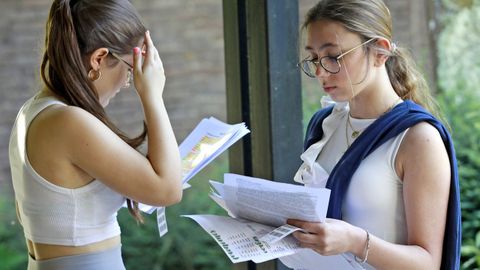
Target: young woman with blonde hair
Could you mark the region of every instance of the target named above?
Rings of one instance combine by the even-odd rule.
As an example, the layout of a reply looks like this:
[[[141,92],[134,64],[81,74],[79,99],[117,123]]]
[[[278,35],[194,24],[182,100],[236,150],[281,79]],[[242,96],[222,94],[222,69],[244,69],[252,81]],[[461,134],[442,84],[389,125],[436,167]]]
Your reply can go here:
[[[289,219],[289,223],[305,230],[294,234],[303,246],[323,255],[351,253],[366,269],[458,269],[461,240],[461,224],[457,168],[453,144],[446,128],[431,114],[437,112],[424,80],[405,51],[393,42],[391,17],[388,9],[382,0],[323,0],[309,10],[303,26],[307,34],[305,50],[308,56],[299,64],[308,76],[317,79],[325,92],[335,104],[316,113],[310,121],[305,142],[305,151],[301,156],[303,163],[294,179],[308,186],[331,188],[331,194],[326,223],[314,223]],[[321,259],[315,269],[322,269]]]

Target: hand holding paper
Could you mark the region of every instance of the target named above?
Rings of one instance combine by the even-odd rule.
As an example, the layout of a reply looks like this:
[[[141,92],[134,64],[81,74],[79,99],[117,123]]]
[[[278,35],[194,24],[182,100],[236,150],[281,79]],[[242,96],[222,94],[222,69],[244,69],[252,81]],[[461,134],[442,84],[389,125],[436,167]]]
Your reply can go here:
[[[179,146],[179,150],[182,161],[182,173],[183,189],[190,187],[187,182],[203,168],[237,141],[250,132],[244,123],[230,125],[222,122],[213,117],[201,121]],[[150,214],[157,210],[157,218],[160,236],[161,237],[167,233],[168,231],[165,215],[165,207],[155,207],[139,203],[139,207],[141,211]]]
[[[286,225],[286,220],[292,218],[316,222],[321,222],[325,220],[330,191],[326,189],[311,188],[295,185],[275,182],[256,178],[233,174],[224,174],[224,184],[211,180],[212,190],[210,197],[229,213],[230,217],[225,217],[210,215],[188,215],[204,228],[217,242],[234,263],[244,261],[251,260],[257,263],[292,254],[302,249],[297,242],[290,234],[299,229],[292,226]]]

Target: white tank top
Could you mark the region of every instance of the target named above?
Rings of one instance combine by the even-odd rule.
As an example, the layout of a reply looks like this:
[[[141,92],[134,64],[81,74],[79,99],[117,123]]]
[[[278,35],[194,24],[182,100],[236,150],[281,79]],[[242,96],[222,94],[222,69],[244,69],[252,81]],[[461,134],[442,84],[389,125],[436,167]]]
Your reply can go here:
[[[342,219],[354,225],[365,229],[376,236],[393,243],[406,244],[407,238],[407,231],[403,197],[403,183],[396,173],[395,166],[395,160],[400,145],[407,131],[407,130],[387,141],[363,160],[353,175],[342,206]],[[347,122],[349,110],[347,104],[340,103],[335,105],[331,115],[325,119],[322,126],[324,135],[320,141],[310,146],[301,156],[303,162],[295,177],[295,181],[301,182],[308,186],[317,187],[325,187],[329,175],[347,148],[347,138],[350,145],[354,140],[350,137],[351,129]],[[374,119],[349,119],[355,130],[363,130],[376,120]]]
[[[33,97],[25,103],[18,114],[12,130],[9,146],[9,157],[14,191],[22,226],[26,238],[38,243],[73,246],[85,245],[111,238],[120,234],[120,229],[116,218],[118,209],[124,204],[125,198],[105,185],[101,181],[95,180],[82,187],[73,189],[58,186],[46,180],[33,169],[29,162],[26,150],[26,133],[31,122],[42,110],[51,105],[57,104],[66,105],[52,97],[39,98]]]

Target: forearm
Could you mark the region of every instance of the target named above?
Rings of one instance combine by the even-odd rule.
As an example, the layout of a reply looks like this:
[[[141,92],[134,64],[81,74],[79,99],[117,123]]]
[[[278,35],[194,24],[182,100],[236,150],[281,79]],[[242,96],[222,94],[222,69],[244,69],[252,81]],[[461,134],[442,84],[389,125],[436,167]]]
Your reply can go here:
[[[154,100],[146,97],[141,99],[144,109],[145,119],[148,131],[148,151],[147,156],[154,170],[163,180],[176,182],[181,181],[181,167],[180,156],[176,139],[162,98]]]
[[[439,269],[439,266],[434,259],[432,254],[425,249],[417,245],[404,245],[394,244],[381,239],[373,235],[370,235],[370,245],[367,262],[371,265],[380,270],[383,269],[393,270],[398,269]],[[361,252],[357,249],[354,253],[359,259],[363,259],[365,254],[362,247]],[[363,239],[365,242],[365,235]]]

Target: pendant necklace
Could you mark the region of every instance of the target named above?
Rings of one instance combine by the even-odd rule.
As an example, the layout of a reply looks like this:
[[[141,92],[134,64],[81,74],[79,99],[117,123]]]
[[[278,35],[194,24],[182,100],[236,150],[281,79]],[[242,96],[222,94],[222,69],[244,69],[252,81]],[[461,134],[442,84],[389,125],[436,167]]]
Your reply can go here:
[[[351,145],[351,143],[349,141],[348,130],[348,128],[349,126],[352,131],[349,137],[353,140],[352,143],[366,128],[366,127],[360,130],[355,130],[350,120],[350,112],[348,112],[347,117],[346,125],[345,129],[346,141],[349,148]],[[398,101],[402,99],[399,97],[400,98],[396,99],[394,103],[384,112],[378,117],[380,117],[387,113],[394,108],[394,107],[398,102]]]
[[[356,139],[361,133],[362,132],[364,131],[362,130],[356,130],[354,129],[352,124],[351,123],[350,119],[350,115],[348,112],[347,119],[347,123],[351,129],[352,130],[351,137],[352,139]]]
[[[350,137],[353,144],[353,141],[363,132],[363,128],[362,130],[355,130],[353,127],[353,126],[350,121],[350,113],[348,113],[347,116],[347,122],[346,120],[347,125],[345,127],[345,132],[346,140],[348,148],[352,145],[351,144],[349,140],[349,137]],[[349,126],[352,131],[350,135],[350,136],[348,134],[348,128]]]

